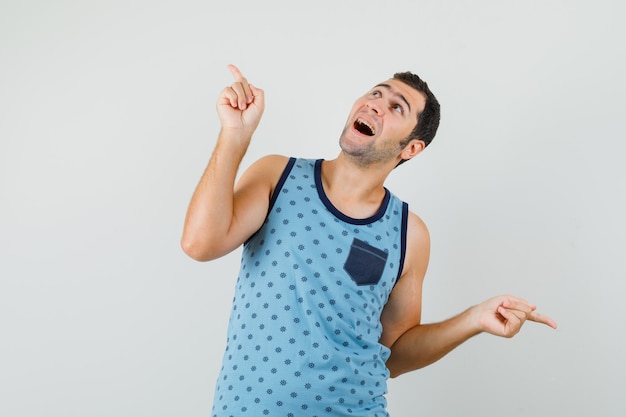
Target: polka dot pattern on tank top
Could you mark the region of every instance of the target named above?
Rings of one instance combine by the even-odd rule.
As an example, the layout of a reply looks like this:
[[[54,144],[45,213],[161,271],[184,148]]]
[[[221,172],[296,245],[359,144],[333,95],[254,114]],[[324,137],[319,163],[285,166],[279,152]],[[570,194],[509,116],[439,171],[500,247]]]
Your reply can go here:
[[[380,314],[399,273],[404,248],[403,235],[406,206],[388,191],[381,212],[369,219],[351,219],[334,208],[321,189],[320,172],[321,161],[291,159],[280,181],[264,226],[245,243],[232,308],[222,366],[216,387],[213,410],[213,417],[244,416],[387,416],[385,395],[388,371],[385,365],[390,350],[378,343],[381,332]]]

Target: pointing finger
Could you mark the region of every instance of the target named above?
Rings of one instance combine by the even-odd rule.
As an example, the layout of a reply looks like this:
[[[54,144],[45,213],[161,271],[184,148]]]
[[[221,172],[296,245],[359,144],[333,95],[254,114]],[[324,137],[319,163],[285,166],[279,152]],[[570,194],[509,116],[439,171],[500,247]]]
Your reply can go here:
[[[229,63],[228,68],[236,81],[238,82],[245,81],[245,77],[243,76],[241,72],[235,65]]]
[[[557,325],[555,321],[551,318],[543,314],[535,312],[532,312],[529,317],[529,320],[539,323],[547,325],[553,328],[553,329],[557,329]]]
[[[238,94],[241,94],[240,99],[243,101],[240,101],[239,106],[240,108],[245,109],[247,104],[250,104],[253,100],[253,95],[248,82],[239,69],[233,64],[229,64],[228,67],[235,80],[233,87]],[[237,84],[241,86],[241,91],[237,86],[236,88]]]

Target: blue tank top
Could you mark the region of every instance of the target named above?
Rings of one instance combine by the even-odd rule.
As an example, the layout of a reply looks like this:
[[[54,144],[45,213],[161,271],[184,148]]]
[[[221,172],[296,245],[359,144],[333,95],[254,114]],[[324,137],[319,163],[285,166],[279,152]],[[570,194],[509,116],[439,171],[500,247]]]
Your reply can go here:
[[[322,161],[290,158],[272,196],[267,217],[263,225],[244,245],[228,329],[226,348],[216,388],[212,413],[214,417],[245,416],[258,417],[387,416],[385,395],[389,373],[385,363],[391,352],[378,342],[382,331],[380,316],[389,295],[401,273],[405,254],[408,206],[387,190],[379,212],[364,220],[348,217],[333,206],[322,189],[321,176]]]

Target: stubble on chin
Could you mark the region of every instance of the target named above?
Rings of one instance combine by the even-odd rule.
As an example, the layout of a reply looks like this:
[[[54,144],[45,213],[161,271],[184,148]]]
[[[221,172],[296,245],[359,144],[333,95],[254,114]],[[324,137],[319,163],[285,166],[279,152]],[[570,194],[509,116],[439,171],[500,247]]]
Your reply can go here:
[[[401,147],[395,148],[391,148],[375,149],[376,140],[365,144],[359,144],[351,143],[347,138],[347,130],[345,127],[339,140],[339,144],[342,151],[348,158],[350,160],[357,165],[364,168],[377,164],[385,162],[396,157],[401,150]]]

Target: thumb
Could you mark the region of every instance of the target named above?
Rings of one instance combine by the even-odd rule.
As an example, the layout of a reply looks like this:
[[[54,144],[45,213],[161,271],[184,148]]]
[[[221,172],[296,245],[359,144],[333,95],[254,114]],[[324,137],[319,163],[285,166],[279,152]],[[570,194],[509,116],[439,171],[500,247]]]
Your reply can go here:
[[[249,84],[249,86],[253,96],[253,102],[257,104],[258,105],[263,106],[265,97],[264,96],[264,90],[260,89],[256,87],[251,84]]]

